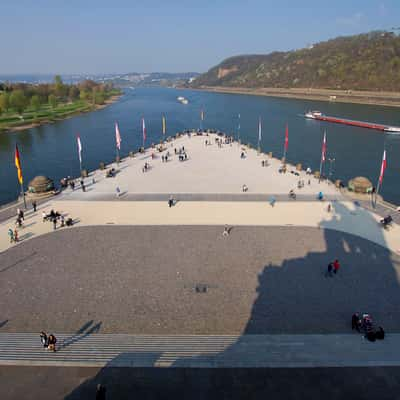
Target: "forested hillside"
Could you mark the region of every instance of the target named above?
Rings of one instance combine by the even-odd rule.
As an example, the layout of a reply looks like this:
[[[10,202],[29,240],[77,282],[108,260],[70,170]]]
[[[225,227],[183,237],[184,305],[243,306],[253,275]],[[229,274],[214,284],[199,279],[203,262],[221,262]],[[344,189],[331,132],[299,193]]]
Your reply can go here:
[[[400,91],[400,37],[391,32],[380,31],[346,37],[340,37],[299,50],[284,52],[274,52],[267,55],[243,55],[229,58],[195,79],[191,87],[210,86],[245,87],[317,88]]]

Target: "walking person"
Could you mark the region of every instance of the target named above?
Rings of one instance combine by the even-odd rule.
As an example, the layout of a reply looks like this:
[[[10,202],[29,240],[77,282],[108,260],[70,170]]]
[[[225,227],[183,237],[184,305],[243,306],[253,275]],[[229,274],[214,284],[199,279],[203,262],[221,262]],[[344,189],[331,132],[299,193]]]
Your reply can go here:
[[[96,390],[96,400],[106,400],[106,387],[100,384],[98,384]]]
[[[120,196],[120,192],[121,192],[119,187],[116,187],[116,197],[119,198]]]
[[[14,241],[14,233],[12,229],[10,227],[8,230],[8,234],[10,241],[10,243],[13,243]]]
[[[271,196],[269,200],[269,202],[272,208],[273,206],[274,208],[274,206],[276,202],[276,200],[274,196]]]
[[[14,242],[17,243],[19,239],[18,238],[18,232],[16,228],[14,230]]]
[[[57,226],[57,218],[55,217],[54,216],[52,222],[53,220],[53,230],[56,230]]]
[[[174,203],[174,200],[171,194],[168,201],[169,208],[170,208],[172,207]]]
[[[333,263],[329,263],[327,269],[326,276],[328,277],[332,277],[333,275],[332,276],[333,270]]]
[[[21,209],[19,212],[19,217],[23,222],[24,220],[24,211]]]
[[[35,200],[32,202],[33,212],[36,212],[37,210],[37,204]]]
[[[333,271],[336,275],[337,274],[340,268],[340,265],[338,259],[335,259],[334,263],[333,261]]]

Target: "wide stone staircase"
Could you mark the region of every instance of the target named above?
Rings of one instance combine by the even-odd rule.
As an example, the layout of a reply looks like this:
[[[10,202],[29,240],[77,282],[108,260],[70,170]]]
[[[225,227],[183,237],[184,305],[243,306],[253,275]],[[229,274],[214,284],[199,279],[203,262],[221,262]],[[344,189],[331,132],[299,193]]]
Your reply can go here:
[[[292,368],[327,367],[400,366],[400,334],[389,334],[383,341],[369,342],[359,334],[303,335],[167,335],[97,334],[63,334],[55,332],[57,339],[57,352],[53,353],[43,348],[38,333],[0,333],[0,365],[25,366],[121,367],[231,368]]]

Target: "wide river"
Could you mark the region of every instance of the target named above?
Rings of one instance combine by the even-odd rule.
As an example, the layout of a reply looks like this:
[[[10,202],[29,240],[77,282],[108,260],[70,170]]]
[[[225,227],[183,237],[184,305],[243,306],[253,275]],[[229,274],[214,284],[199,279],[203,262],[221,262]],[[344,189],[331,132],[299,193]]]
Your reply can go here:
[[[400,125],[400,109],[387,107],[345,104],[244,95],[223,94],[162,88],[127,89],[124,96],[116,103],[102,110],[26,131],[0,134],[0,204],[15,200],[20,192],[14,162],[14,149],[17,142],[20,150],[25,185],[36,175],[46,175],[58,182],[60,178],[68,175],[79,176],[79,165],[75,135],[80,134],[83,147],[83,167],[90,170],[98,168],[100,161],[111,162],[116,156],[114,122],[118,122],[122,138],[121,156],[126,156],[129,151],[138,149],[142,142],[140,118],[145,117],[147,132],[147,145],[161,140],[161,115],[165,113],[167,120],[167,135],[172,135],[179,131],[200,126],[200,109],[205,110],[204,128],[216,128],[237,137],[238,129],[238,114],[240,114],[240,137],[243,143],[258,144],[258,119],[260,115],[263,125],[261,146],[263,151],[272,151],[275,157],[282,157],[285,125],[289,124],[289,146],[287,157],[289,162],[302,164],[315,170],[319,169],[323,131],[327,132],[327,157],[336,161],[326,164],[326,175],[331,170],[333,179],[341,179],[345,181],[356,176],[367,176],[375,185],[378,179],[383,149],[387,150],[387,168],[381,192],[385,199],[400,205],[400,136],[383,134],[377,131],[304,119],[301,114],[310,109],[319,110],[326,114],[359,120],[395,125]],[[180,104],[176,98],[181,95],[190,100],[188,105]]]

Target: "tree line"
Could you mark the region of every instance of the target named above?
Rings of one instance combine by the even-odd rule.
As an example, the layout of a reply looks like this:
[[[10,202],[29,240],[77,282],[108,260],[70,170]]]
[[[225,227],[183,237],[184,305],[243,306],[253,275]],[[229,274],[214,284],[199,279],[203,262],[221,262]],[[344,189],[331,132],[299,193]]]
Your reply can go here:
[[[0,115],[12,111],[21,114],[29,108],[35,111],[39,111],[44,105],[48,105],[54,109],[60,104],[71,103],[81,100],[94,105],[102,105],[112,95],[117,93],[111,84],[98,83],[92,80],[85,80],[76,84],[65,84],[60,76],[56,74],[53,83],[47,84],[8,83],[0,83]]]
[[[343,89],[400,91],[400,37],[392,32],[382,31],[376,31],[368,33],[345,37],[341,37],[312,45],[307,48],[285,52],[276,52],[265,55],[247,55],[232,57],[222,62],[194,80],[192,87],[209,86],[248,87],[252,88],[265,87],[288,88],[314,88]]]

